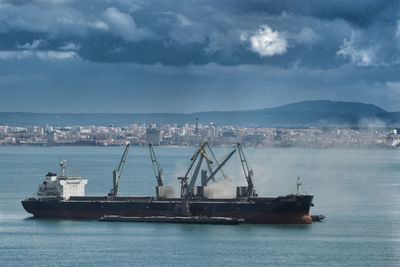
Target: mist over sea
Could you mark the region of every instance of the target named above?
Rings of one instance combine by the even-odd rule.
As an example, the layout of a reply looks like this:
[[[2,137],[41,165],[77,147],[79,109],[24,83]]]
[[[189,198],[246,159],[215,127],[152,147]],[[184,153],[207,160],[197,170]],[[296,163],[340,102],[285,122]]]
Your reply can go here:
[[[33,196],[46,173],[50,171],[58,171],[60,159],[68,160],[69,174],[78,174],[89,180],[85,190],[88,195],[106,195],[112,186],[112,171],[120,159],[123,147],[40,147],[0,146],[0,266],[193,266],[400,266],[400,150],[378,150],[271,148],[260,149],[243,148],[255,175],[254,180],[257,192],[262,196],[275,196],[295,193],[297,176],[301,177],[303,193],[314,194],[314,205],[310,213],[327,215],[326,221],[309,225],[239,225],[235,226],[132,223],[112,223],[92,221],[32,219],[23,209],[20,202],[23,198]],[[120,186],[121,195],[154,195],[156,182],[152,168],[148,148],[132,147]],[[176,177],[184,175],[195,148],[169,147],[155,147],[156,154],[165,172],[165,183],[173,185],[178,193],[179,188]],[[223,170],[228,179],[214,185],[216,193],[225,196],[234,193],[234,186],[246,184],[238,158],[235,154]],[[216,156],[221,159],[229,153],[230,148],[215,148]]]

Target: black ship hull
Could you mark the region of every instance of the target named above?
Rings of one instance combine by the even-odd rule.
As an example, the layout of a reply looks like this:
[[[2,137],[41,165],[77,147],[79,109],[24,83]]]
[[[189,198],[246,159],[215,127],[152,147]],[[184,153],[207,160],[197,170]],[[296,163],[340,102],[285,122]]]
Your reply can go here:
[[[105,216],[145,217],[152,216],[194,216],[217,217],[225,217],[241,219],[244,223],[265,224],[308,224],[312,222],[309,212],[312,202],[313,196],[309,195],[290,195],[273,198],[256,197],[244,199],[212,199],[188,198],[185,202],[181,199],[156,199],[152,197],[72,197],[68,200],[50,199],[43,199],[29,198],[22,201],[23,208],[35,217],[42,218],[92,219],[98,219]]]

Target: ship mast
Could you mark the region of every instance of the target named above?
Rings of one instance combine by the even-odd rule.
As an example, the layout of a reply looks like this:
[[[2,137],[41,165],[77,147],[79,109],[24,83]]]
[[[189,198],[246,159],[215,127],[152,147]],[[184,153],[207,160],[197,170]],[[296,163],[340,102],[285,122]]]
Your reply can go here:
[[[300,177],[297,177],[297,185],[296,183],[297,190],[297,194],[299,197],[300,193],[300,188],[302,184],[300,181]]]
[[[63,176],[65,176],[65,170],[67,166],[67,164],[66,160],[61,160],[60,162],[61,176],[65,177]]]

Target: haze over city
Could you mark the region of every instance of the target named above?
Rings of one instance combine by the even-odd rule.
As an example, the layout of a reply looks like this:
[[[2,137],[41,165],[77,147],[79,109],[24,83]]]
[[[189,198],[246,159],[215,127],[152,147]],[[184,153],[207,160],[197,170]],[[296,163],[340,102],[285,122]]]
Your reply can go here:
[[[399,62],[400,56],[400,21],[398,1],[325,1],[321,2],[277,1],[134,1],[92,1],[54,0],[14,1],[0,0],[0,111],[53,112],[192,112],[212,110],[237,110],[273,107],[298,101],[322,99],[371,103],[390,111],[399,111],[400,98]]]

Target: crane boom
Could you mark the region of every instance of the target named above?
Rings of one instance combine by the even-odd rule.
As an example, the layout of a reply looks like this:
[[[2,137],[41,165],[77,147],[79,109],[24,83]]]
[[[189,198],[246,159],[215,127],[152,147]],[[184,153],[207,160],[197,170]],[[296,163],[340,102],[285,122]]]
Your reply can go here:
[[[153,147],[151,143],[149,143],[149,147],[150,155],[153,167],[153,168],[157,182],[158,186],[163,186],[163,179],[162,181],[163,175],[163,171],[161,167],[161,166],[157,160]]]
[[[215,175],[220,171],[225,164],[232,156],[236,151],[236,149],[233,150],[233,151],[228,154],[228,155],[221,163],[211,174],[207,179],[206,181],[206,185],[211,179],[214,179]]]
[[[255,194],[254,190],[254,186],[252,178],[253,176],[253,171],[250,167],[247,161],[243,151],[242,147],[240,143],[237,143],[240,159],[244,173],[248,186],[247,188],[248,194],[252,195]]]
[[[190,180],[189,185],[189,190],[192,194],[194,192],[194,188],[200,169],[202,164],[203,158],[204,160],[203,153],[200,153],[201,155],[196,167]]]
[[[189,168],[187,169],[186,173],[182,178],[186,179],[187,181],[190,172],[194,165],[198,156],[199,156],[204,149],[204,148],[207,143],[208,142],[205,142],[200,146],[199,147],[191,158],[191,164]]]
[[[189,196],[193,196],[195,193],[195,186],[197,178],[201,170],[201,184],[204,188],[210,180],[215,180],[215,176],[218,172],[222,172],[222,168],[226,163],[232,156],[236,151],[236,149],[229,153],[229,155],[223,160],[221,164],[218,164],[217,169],[213,170],[211,165],[213,162],[207,154],[206,151],[206,146],[212,155],[216,160],[215,156],[207,142],[204,142],[195,152],[191,159],[191,164],[184,177],[177,178],[180,179],[182,184],[181,192]],[[207,171],[201,169],[204,159],[206,162],[207,167],[211,174],[207,177]],[[193,174],[189,177],[190,172],[194,166],[195,164],[196,166],[194,169]]]
[[[127,143],[124,150],[123,154],[120,161],[118,165],[113,171],[113,189],[112,187],[110,194],[109,192],[109,196],[118,196],[119,183],[124,167],[125,166],[128,154],[130,143]]]

